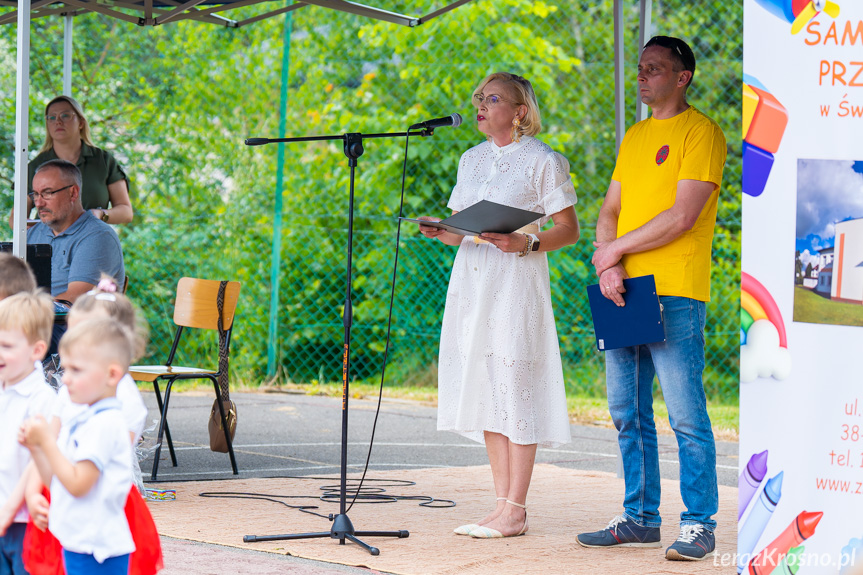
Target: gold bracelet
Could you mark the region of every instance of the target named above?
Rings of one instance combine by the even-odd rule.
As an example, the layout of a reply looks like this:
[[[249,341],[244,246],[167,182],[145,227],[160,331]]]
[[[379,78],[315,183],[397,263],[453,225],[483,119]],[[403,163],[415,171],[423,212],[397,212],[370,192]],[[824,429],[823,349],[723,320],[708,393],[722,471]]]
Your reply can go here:
[[[524,257],[528,255],[532,248],[533,240],[531,236],[525,233],[525,246],[522,252],[520,252],[518,257]]]

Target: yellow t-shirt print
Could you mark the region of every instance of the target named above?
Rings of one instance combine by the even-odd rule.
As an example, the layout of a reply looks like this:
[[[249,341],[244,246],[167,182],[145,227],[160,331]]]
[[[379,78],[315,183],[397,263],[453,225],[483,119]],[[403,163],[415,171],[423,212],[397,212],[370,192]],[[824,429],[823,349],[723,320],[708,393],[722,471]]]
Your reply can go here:
[[[640,122],[628,130],[622,143],[612,179],[621,183],[621,210],[618,222],[618,237],[641,226],[674,204],[679,180],[711,181],[717,186],[692,229],[665,245],[648,251],[625,255],[622,262],[629,276],[633,277],[654,274],[659,295],[687,297],[709,302],[711,253],[718,198],[727,151],[724,134],[717,124],[692,106],[687,111],[668,119],[658,120],[651,118]]]

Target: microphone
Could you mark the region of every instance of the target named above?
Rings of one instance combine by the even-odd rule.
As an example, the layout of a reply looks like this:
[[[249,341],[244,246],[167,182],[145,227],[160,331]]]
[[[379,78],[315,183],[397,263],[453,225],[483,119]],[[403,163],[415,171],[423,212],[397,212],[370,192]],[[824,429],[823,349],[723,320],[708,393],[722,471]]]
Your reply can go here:
[[[455,113],[450,116],[430,120],[412,125],[408,130],[419,129],[433,129],[439,127],[457,127],[461,125],[462,121],[462,115]]]
[[[249,138],[244,141],[245,145],[254,146],[266,144],[271,141],[267,138]]]

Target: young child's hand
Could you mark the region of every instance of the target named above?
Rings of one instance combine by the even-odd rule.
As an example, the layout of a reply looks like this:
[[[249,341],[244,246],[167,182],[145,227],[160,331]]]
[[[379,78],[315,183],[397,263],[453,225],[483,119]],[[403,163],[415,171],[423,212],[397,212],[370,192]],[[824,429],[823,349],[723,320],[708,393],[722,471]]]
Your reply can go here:
[[[18,436],[19,443],[29,448],[39,447],[47,440],[51,439],[53,435],[52,431],[47,421],[41,415],[37,415],[23,422],[20,428]]]
[[[8,528],[12,523],[17,510],[10,510],[4,505],[0,510],[0,537],[4,537]]]
[[[49,502],[42,493],[35,493],[27,496],[26,501],[30,517],[35,526],[42,531],[48,528],[48,524]]]

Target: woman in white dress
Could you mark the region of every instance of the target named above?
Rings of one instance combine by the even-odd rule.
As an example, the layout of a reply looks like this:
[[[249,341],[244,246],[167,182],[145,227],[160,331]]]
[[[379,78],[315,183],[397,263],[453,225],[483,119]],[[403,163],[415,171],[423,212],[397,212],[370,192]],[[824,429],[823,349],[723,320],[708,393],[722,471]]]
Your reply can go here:
[[[466,151],[459,162],[457,182],[448,205],[456,213],[484,199],[544,214],[537,225],[509,234],[485,233],[476,240],[420,224],[421,234],[459,248],[452,269],[443,320],[440,346],[438,430],[451,430],[486,445],[497,499],[495,509],[477,523],[461,526],[454,532],[478,538],[506,537],[524,534],[529,529],[525,504],[538,444],[549,448],[571,441],[557,332],[552,309],[546,253],[575,243],[579,237],[579,224],[573,205],[577,202],[567,160],[534,137],[541,129],[540,113],[533,88],[523,77],[498,72],[485,78],[473,93],[478,130],[486,135],[487,141]],[[555,225],[540,232],[540,228],[550,220]]]

